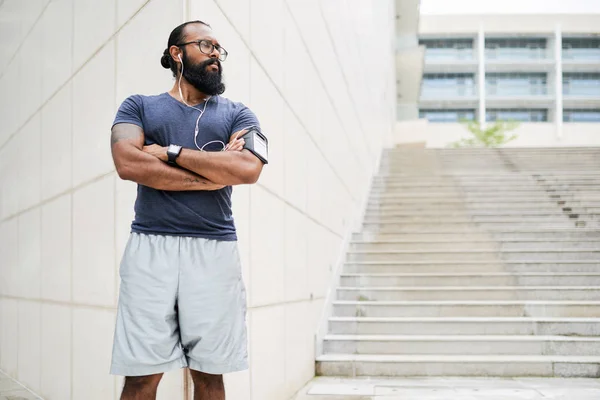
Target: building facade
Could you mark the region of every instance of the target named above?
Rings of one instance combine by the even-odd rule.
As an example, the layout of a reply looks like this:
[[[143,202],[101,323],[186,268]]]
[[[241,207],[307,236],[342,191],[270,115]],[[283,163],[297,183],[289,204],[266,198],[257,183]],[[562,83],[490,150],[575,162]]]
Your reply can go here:
[[[513,120],[523,123],[551,123],[554,136],[559,142],[569,129],[564,129],[564,124],[600,122],[600,15],[424,15],[420,18],[419,43],[425,50],[421,86],[418,102],[418,116],[430,122],[456,123],[465,120],[484,123],[500,120]]]

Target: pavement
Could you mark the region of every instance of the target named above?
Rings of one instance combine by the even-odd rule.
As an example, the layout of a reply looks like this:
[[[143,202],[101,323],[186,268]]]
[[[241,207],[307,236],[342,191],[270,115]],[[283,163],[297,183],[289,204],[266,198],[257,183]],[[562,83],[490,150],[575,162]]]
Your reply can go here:
[[[0,400],[41,400],[40,398],[33,394],[21,385],[9,377],[0,370]]]
[[[433,377],[396,379],[362,378],[349,379],[324,377],[317,377],[301,390],[293,400],[514,400],[600,400],[600,379],[570,378],[463,378]]]
[[[389,378],[357,378],[353,379],[322,377],[316,377],[303,388],[293,400],[514,400],[600,400],[600,379],[568,378],[408,378],[403,379]],[[42,400],[21,385],[0,371],[0,400]]]

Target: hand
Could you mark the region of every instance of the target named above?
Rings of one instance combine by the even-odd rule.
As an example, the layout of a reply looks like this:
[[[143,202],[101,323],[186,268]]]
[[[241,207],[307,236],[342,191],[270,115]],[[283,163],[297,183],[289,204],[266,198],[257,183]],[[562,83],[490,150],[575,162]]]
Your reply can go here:
[[[229,143],[225,146],[225,151],[240,151],[242,150],[244,145],[245,145],[245,140],[243,139],[237,139],[242,137],[242,136],[248,131],[244,129],[237,132],[232,135]]]
[[[166,162],[168,161],[167,148],[168,147],[163,147],[157,144],[153,144],[153,145],[144,146],[143,151],[154,156],[158,158],[162,161]]]

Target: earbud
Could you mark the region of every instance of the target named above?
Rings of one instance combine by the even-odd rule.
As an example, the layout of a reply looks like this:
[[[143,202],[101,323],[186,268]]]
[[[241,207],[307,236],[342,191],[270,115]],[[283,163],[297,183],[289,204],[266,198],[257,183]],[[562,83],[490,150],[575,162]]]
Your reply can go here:
[[[205,101],[203,109],[201,110],[195,107],[189,105],[185,100],[182,93],[181,86],[181,77],[183,74],[184,65],[180,54],[177,56],[181,63],[181,73],[178,79],[178,86],[180,97],[185,105],[196,110],[200,112],[196,122],[194,134],[194,142],[196,146],[200,151],[204,151],[204,146],[205,148],[208,144],[215,143],[221,143],[223,147],[222,151],[225,151],[227,149],[227,145],[223,142],[218,140],[208,142],[201,147],[198,146],[197,142],[197,138],[199,131],[198,125],[200,120],[203,115],[207,105],[212,96],[210,96]]]

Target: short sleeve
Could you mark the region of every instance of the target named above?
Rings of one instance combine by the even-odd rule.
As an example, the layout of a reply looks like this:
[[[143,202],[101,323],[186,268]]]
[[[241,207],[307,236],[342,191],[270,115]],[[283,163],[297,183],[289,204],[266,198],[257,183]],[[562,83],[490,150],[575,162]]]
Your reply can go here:
[[[236,114],[233,121],[231,135],[235,134],[234,133],[251,126],[257,126],[260,130],[260,124],[255,114],[246,106],[241,104],[239,110]]]
[[[141,96],[137,95],[133,95],[125,99],[118,109],[115,119],[113,123],[113,126],[119,123],[129,123],[134,124],[139,126],[143,129],[142,115],[143,105]]]

